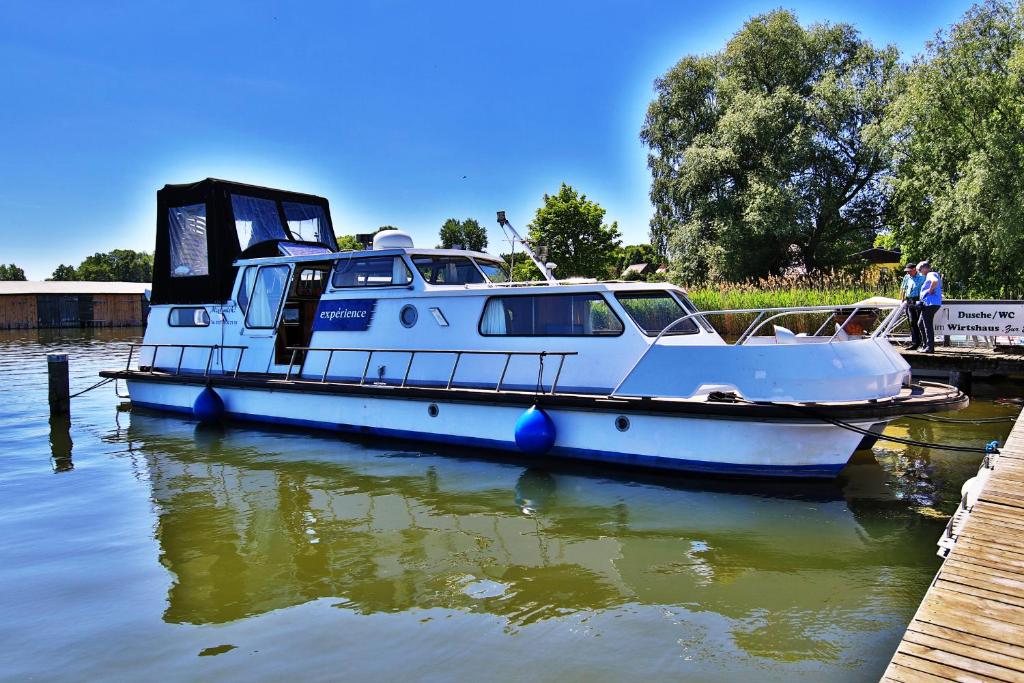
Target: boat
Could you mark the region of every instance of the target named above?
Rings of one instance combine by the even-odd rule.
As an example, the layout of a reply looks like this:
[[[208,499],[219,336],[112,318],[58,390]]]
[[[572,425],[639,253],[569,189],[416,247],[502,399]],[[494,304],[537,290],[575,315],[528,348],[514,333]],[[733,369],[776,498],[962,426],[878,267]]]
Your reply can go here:
[[[126,367],[100,373],[126,383],[133,406],[208,419],[244,420],[360,435],[389,437],[511,452],[524,457],[574,458],[637,467],[744,476],[836,477],[856,450],[898,416],[961,409],[968,398],[951,385],[912,382],[910,368],[886,337],[904,314],[898,302],[865,302],[842,308],[813,306],[734,311],[699,311],[681,288],[671,284],[555,278],[555,264],[543,262],[499,211],[499,223],[512,234],[545,278],[536,282],[511,282],[503,261],[482,251],[417,248],[407,234],[397,230],[378,232],[363,250],[339,250],[326,198],[209,178],[189,185],[167,185],[158,192],[153,285],[145,340],[131,349]],[[738,338],[727,341],[711,323],[717,317],[749,312],[754,320]],[[780,324],[797,315],[826,317],[814,332],[797,334]]]

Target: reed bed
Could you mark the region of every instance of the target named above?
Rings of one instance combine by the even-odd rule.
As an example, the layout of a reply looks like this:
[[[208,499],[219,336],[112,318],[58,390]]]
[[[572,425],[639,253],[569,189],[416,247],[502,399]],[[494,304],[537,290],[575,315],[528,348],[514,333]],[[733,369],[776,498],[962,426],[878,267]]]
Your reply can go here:
[[[801,306],[845,306],[873,296],[897,296],[898,285],[894,283],[874,283],[864,279],[844,274],[833,274],[814,278],[802,277],[774,277],[741,283],[721,283],[708,286],[687,287],[688,295],[700,310],[722,310],[756,308],[775,308]],[[775,322],[795,332],[813,333],[832,316],[827,313],[796,314],[779,319]],[[709,320],[726,338],[734,338],[743,332],[754,318],[754,314],[711,316]],[[831,333],[835,329],[830,325],[827,331]],[[771,334],[771,323],[766,331]]]

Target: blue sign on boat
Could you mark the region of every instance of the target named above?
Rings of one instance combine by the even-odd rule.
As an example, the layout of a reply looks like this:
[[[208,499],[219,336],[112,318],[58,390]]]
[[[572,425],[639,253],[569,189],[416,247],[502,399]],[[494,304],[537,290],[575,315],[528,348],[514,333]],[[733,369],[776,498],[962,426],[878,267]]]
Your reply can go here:
[[[317,312],[313,327],[313,331],[364,331],[369,328],[375,308],[376,300],[372,299],[350,299],[346,300],[321,300]]]

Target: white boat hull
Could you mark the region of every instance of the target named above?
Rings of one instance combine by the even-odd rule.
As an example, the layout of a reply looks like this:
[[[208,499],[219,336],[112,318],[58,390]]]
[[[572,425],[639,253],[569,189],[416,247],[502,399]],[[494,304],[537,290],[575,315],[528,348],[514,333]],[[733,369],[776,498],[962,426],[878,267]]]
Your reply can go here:
[[[544,407],[556,426],[556,443],[547,455],[652,468],[721,474],[826,478],[835,477],[844,467],[862,439],[860,434],[820,421],[768,421],[628,412],[619,413],[561,407]],[[515,442],[514,425],[524,409],[521,405],[358,395],[326,394],[219,386],[216,390],[224,402],[227,418],[472,447],[521,453]],[[127,382],[134,406],[189,414],[202,386],[131,379]],[[878,419],[853,423],[866,430],[880,423]],[[629,420],[629,429],[622,431],[616,419],[623,415]]]

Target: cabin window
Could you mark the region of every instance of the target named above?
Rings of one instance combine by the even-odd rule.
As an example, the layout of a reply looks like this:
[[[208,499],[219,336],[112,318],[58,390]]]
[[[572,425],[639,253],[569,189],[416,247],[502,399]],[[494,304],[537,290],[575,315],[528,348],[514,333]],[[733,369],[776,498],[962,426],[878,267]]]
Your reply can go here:
[[[332,281],[334,288],[397,286],[408,285],[411,281],[411,274],[403,259],[398,256],[382,256],[378,257],[339,259],[336,265]]]
[[[504,283],[509,281],[509,275],[506,267],[502,264],[495,262],[477,260],[476,262],[480,269],[491,283]]]
[[[558,294],[551,295],[491,297],[486,304],[479,326],[480,333],[485,336],[616,336],[622,333],[624,328],[621,321],[601,295],[596,293]]]
[[[170,327],[205,327],[210,325],[210,318],[208,313],[204,307],[189,307],[187,308],[171,308],[168,321]]]
[[[254,287],[245,320],[246,327],[266,329],[275,327],[279,310],[286,291],[290,270],[289,266],[284,265],[276,266],[263,266],[258,269]]]
[[[204,276],[209,274],[207,232],[206,223],[206,208],[204,203],[179,207],[168,208],[171,277],[183,277]]]
[[[425,281],[433,285],[459,285],[485,283],[485,278],[469,258],[456,256],[413,256],[413,263]]]
[[[232,208],[239,245],[243,251],[256,244],[267,241],[285,240],[290,239],[282,224],[277,204],[274,200],[265,199],[233,194],[231,198]]]
[[[321,206],[292,202],[282,202],[288,228],[295,240],[320,243],[328,247],[332,250],[336,250],[337,246],[332,229]]]
[[[669,292],[618,292],[615,297],[644,334],[648,336],[657,336],[675,321],[693,312],[686,309]],[[665,335],[696,334],[699,330],[696,320],[691,318],[675,326]]]
[[[237,303],[240,309],[243,313],[247,312],[250,297],[258,268],[255,266],[251,266],[243,268],[242,276],[237,295]]]

